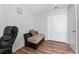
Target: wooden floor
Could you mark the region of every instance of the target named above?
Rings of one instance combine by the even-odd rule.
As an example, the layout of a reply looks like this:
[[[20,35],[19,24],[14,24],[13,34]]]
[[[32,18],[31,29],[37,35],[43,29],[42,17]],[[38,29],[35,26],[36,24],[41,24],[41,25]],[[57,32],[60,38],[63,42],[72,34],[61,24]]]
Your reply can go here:
[[[68,44],[60,42],[53,41],[49,40],[45,40],[36,50],[33,49],[28,47],[24,47],[16,51],[15,54],[73,54],[74,52],[70,47]]]

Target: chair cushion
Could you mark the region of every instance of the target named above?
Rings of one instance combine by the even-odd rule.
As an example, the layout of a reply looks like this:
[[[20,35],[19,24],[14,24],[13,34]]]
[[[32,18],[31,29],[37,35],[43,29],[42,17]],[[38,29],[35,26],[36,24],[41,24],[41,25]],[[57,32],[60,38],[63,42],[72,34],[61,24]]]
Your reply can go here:
[[[11,41],[11,36],[6,35],[2,37],[2,40],[4,40],[0,43],[3,48],[8,47],[11,45],[8,43],[10,39]]]
[[[31,33],[27,33],[25,34],[24,35],[25,39],[32,36]]]
[[[8,35],[6,35],[2,37],[3,40],[7,42],[8,41],[12,38],[12,37]]]
[[[5,48],[9,47],[11,45],[7,42],[3,41],[2,40],[1,45],[4,49]]]
[[[39,34],[35,36],[33,36],[28,38],[28,42],[35,43],[33,44],[38,44],[44,37],[44,35],[43,34]]]
[[[12,28],[14,27],[8,26],[10,27],[6,27],[4,30],[4,35],[12,35]]]
[[[30,32],[33,36],[37,35],[36,31],[34,30],[30,30]]]

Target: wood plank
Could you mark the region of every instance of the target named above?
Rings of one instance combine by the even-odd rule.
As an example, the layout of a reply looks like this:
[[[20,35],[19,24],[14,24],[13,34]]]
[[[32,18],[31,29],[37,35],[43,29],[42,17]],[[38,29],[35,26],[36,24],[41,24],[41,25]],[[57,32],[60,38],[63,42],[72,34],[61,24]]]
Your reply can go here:
[[[15,54],[74,54],[74,51],[70,48],[69,44],[61,42],[54,41],[48,40],[46,40],[35,50],[29,47],[24,47],[16,51]]]

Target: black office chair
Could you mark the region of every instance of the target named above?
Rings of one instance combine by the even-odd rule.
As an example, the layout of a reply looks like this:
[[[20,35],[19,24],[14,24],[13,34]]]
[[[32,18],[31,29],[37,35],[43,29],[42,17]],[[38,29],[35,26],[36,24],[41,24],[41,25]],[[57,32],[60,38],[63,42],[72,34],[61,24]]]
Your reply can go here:
[[[0,54],[11,54],[12,52],[12,47],[15,40],[17,36],[18,32],[18,28],[15,26],[7,26],[4,30],[3,36],[0,38]]]

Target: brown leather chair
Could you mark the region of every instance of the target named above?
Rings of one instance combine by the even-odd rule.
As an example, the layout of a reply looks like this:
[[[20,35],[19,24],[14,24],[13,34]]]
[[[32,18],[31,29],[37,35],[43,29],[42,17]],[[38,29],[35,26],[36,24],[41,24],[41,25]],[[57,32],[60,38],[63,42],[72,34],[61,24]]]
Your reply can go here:
[[[44,41],[45,37],[44,35],[41,39],[40,41],[39,38],[35,38],[38,40],[38,43],[35,43],[31,41],[29,41],[29,39],[34,40],[36,40],[32,38],[36,36],[36,37],[40,34],[36,31],[35,30],[36,34],[34,36],[31,32],[24,34],[25,44],[25,46],[32,47],[30,48],[37,49],[38,46]]]

